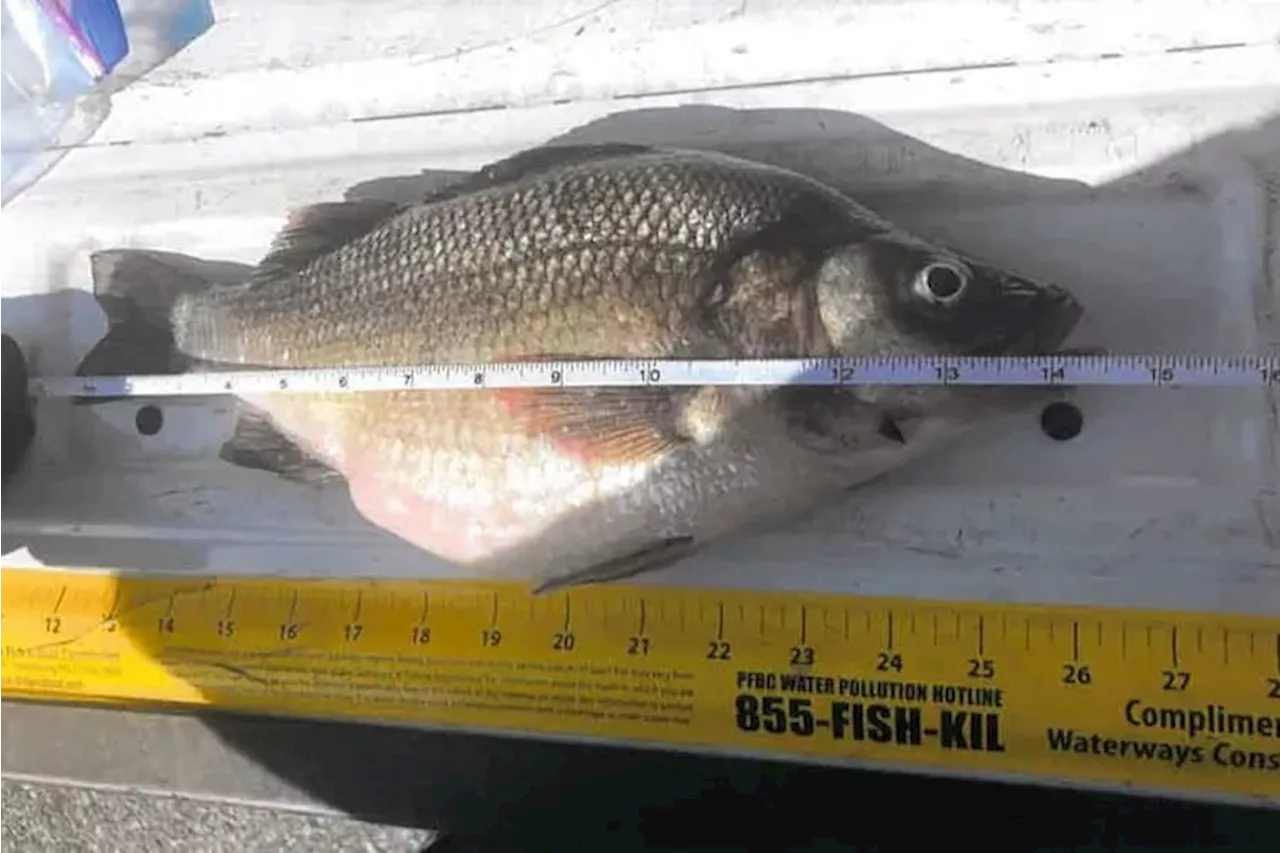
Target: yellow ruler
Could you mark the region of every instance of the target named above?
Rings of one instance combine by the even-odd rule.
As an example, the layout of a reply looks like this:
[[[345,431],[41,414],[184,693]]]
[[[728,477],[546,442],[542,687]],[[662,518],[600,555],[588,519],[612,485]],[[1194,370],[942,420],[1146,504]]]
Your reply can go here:
[[[271,713],[550,733],[622,742],[1005,774],[1251,797],[1280,806],[1280,617],[1000,604],[967,604],[813,594],[622,586],[585,587],[534,598],[518,585],[439,581],[120,577],[102,573],[5,568],[2,576],[3,696],[117,703],[172,703]]]

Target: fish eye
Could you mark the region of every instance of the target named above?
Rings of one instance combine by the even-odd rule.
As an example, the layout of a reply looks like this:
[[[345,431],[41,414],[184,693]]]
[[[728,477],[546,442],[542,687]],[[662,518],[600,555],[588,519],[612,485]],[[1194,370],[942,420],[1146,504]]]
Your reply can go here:
[[[969,283],[968,271],[951,262],[935,261],[924,267],[917,275],[914,282],[914,290],[921,297],[938,304],[948,304],[960,298]]]

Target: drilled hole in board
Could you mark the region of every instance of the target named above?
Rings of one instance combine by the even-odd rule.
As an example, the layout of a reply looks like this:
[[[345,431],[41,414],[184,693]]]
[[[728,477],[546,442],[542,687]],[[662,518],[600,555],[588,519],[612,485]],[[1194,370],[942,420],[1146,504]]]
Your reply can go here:
[[[1066,441],[1075,438],[1083,429],[1083,416],[1078,407],[1073,404],[1059,401],[1049,404],[1042,410],[1040,418],[1040,427],[1045,434],[1056,441]]]
[[[135,416],[135,426],[140,434],[149,436],[157,434],[163,426],[163,413],[158,407],[151,405],[140,407]]]

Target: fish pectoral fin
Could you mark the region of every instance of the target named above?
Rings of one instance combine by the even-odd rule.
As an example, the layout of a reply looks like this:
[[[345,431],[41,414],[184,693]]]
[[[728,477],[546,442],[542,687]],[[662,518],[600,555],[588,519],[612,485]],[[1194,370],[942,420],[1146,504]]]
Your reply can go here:
[[[533,595],[540,595],[573,586],[616,581],[668,566],[688,556],[694,550],[694,537],[683,536],[664,539],[630,554],[594,565],[581,570],[541,582],[534,587]]]
[[[679,427],[680,409],[670,390],[638,387],[578,388],[512,388],[499,390],[499,398],[528,434],[546,438],[563,452],[589,463],[606,464],[651,463],[692,440]]]
[[[405,206],[395,202],[375,199],[360,199],[348,201],[319,203],[297,209],[291,213],[285,225],[275,237],[268,252],[261,261],[252,280],[257,282],[297,272],[315,260],[370,232],[383,222],[404,210]]]
[[[287,481],[303,485],[319,485],[341,479],[342,475],[323,462],[308,453],[274,426],[268,417],[250,409],[245,409],[237,420],[232,437],[221,446],[219,456],[222,460],[239,467],[272,473]]]
[[[433,203],[510,183],[542,173],[557,167],[613,157],[631,156],[656,150],[648,146],[628,143],[599,143],[592,144],[548,145],[522,151],[507,158],[484,165],[475,172],[429,195],[423,203]]]

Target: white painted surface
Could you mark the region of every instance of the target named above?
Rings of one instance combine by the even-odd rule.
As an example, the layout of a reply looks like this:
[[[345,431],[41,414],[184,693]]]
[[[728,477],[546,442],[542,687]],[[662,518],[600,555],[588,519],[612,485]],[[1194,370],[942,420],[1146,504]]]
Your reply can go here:
[[[347,188],[404,194],[415,186],[386,176],[414,176],[417,187],[546,140],[631,140],[716,148],[792,166],[839,184],[909,226],[1079,291],[1090,310],[1076,339],[1127,352],[1275,353],[1280,343],[1280,2],[956,2],[520,3],[515,0],[237,3],[219,3],[221,24],[164,68],[117,95],[102,132],[4,212],[4,329],[21,341],[39,372],[68,372],[104,327],[88,295],[86,252],[111,245],[147,246],[254,263],[291,206],[340,197]],[[1092,389],[1079,392],[1087,427],[1076,441],[1058,445],[1041,435],[1031,414],[857,493],[806,523],[718,548],[644,582],[770,586],[967,599],[1081,602],[1280,612],[1280,404],[1273,390]],[[26,545],[6,560],[210,572],[441,575],[449,569],[362,522],[341,487],[317,493],[218,462],[214,454],[230,427],[227,412],[196,398],[167,404],[165,430],[149,439],[134,432],[132,404],[73,412],[61,400],[43,403],[35,458],[5,496],[5,539]]]

